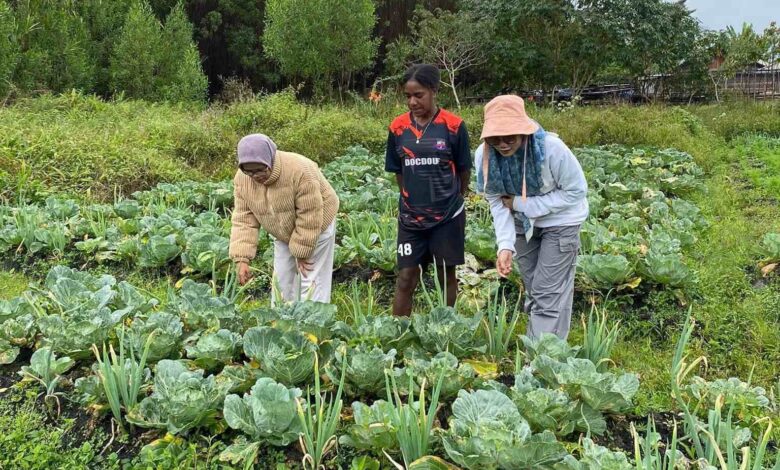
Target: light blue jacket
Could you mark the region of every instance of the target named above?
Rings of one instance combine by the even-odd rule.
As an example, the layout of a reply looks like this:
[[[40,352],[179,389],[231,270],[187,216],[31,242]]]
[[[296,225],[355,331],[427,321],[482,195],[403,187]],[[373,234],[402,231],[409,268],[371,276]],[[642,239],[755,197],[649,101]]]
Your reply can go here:
[[[572,226],[581,224],[587,219],[589,212],[587,197],[588,186],[582,168],[573,153],[556,134],[548,132],[545,138],[545,156],[542,172],[542,194],[537,196],[529,196],[524,204],[518,195],[514,201],[514,211],[524,213],[534,227]],[[502,205],[501,194],[484,194],[490,205],[499,251],[508,250],[515,252],[515,240],[517,236],[513,211]],[[475,167],[478,172],[482,171],[483,143],[475,151]],[[531,233],[527,233],[525,237],[530,238]]]

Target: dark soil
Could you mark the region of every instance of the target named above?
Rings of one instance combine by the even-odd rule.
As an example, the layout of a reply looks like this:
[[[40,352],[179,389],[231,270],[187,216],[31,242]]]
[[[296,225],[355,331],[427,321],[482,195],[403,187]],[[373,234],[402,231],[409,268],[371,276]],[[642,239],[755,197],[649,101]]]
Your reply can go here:
[[[508,387],[510,387],[514,386],[515,380],[515,376],[512,374],[503,374],[498,377],[497,377],[496,381]]]
[[[607,430],[605,436],[593,436],[594,443],[616,450],[620,450],[629,453],[634,451],[634,440],[631,434],[631,423],[633,423],[640,437],[645,434],[648,420],[648,416],[627,416],[611,415],[606,417],[607,423]],[[653,413],[649,417],[655,422],[655,430],[660,436],[661,442],[667,442],[671,441],[676,415],[670,412]]]
[[[29,364],[33,351],[28,348],[22,348],[17,358],[14,363],[6,365],[0,365],[0,389],[8,388],[21,379],[21,377],[18,373],[23,365]]]

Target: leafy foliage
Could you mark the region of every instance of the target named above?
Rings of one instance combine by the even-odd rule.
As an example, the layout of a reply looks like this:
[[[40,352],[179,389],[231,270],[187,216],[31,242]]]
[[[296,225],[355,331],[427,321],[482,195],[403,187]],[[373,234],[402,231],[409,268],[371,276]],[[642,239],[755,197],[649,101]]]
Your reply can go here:
[[[330,337],[333,326],[336,309],[335,305],[320,302],[308,301],[282,303],[278,306],[256,312],[256,316],[260,322],[273,324],[274,327],[282,331],[295,331],[309,334],[318,339],[326,339]]]
[[[251,393],[245,394],[242,398],[237,395],[228,395],[225,400],[224,411],[225,419],[230,427],[241,431],[249,436],[258,445],[265,443],[280,446],[285,446],[296,440],[300,432],[300,424],[297,414],[297,401],[301,396],[301,391],[297,388],[289,389],[269,378],[260,378],[252,388]],[[224,452],[234,452],[233,445]]]
[[[183,283],[179,292],[169,294],[169,308],[172,312],[176,312],[183,322],[186,329],[191,331],[226,328],[231,329],[239,321],[236,306],[231,300],[225,297],[216,295],[208,284],[198,283],[188,278]]]
[[[389,451],[397,449],[397,444],[393,419],[393,404],[384,400],[376,400],[369,406],[361,402],[353,402],[352,407],[353,424],[348,426],[347,433],[339,438],[339,443],[357,449],[371,451],[379,456],[383,450]]]
[[[408,393],[417,392],[424,383],[431,384],[441,380],[441,387],[440,394],[442,399],[446,400],[456,396],[459,390],[470,388],[478,383],[478,376],[473,366],[465,362],[459,363],[457,357],[450,353],[445,351],[440,352],[429,359],[423,355],[413,355],[408,350],[404,357],[405,368],[396,370],[395,374],[401,379],[400,385],[403,389],[405,385],[404,380],[408,377],[413,377],[415,386],[412,390],[404,390]]]
[[[482,316],[478,314],[471,318],[459,314],[451,307],[437,307],[427,314],[413,314],[412,319],[412,326],[423,347],[430,352],[447,351],[458,357],[463,357],[472,352],[484,351],[485,347],[477,336]]]
[[[8,301],[0,300],[0,364],[10,364],[14,362],[19,353],[19,348],[32,345],[34,339],[38,331],[36,325],[34,316],[35,312],[26,299],[20,297]]]
[[[146,0],[135,0],[128,11],[126,19],[112,52],[111,65],[112,86],[115,92],[123,92],[131,97],[151,100],[204,101],[208,82],[202,70],[199,54],[192,40],[193,33],[192,26],[185,15],[182,4],[178,4],[170,13],[164,27],[159,23]]]
[[[243,344],[245,355],[258,362],[262,371],[270,377],[281,383],[293,385],[304,383],[311,378],[318,347],[303,334],[298,332],[285,332],[269,327],[254,327],[247,330],[243,338]]]
[[[265,53],[280,64],[283,73],[287,76],[328,81],[338,75],[342,83],[346,83],[346,76],[369,67],[376,53],[378,42],[370,36],[376,20],[374,14],[374,3],[367,0],[352,0],[337,2],[322,0],[307,1],[295,0],[271,0],[266,2],[266,19],[264,38]],[[328,33],[323,40],[323,31]]]
[[[780,261],[780,233],[767,233],[762,240],[762,247],[766,255],[772,261]]]
[[[190,371],[181,361],[166,360],[159,361],[155,369],[153,393],[141,401],[137,408],[131,410],[125,418],[131,423],[142,427],[166,429],[171,434],[180,434],[201,426],[207,426],[214,423],[216,419],[227,391],[224,386],[217,383],[213,374],[205,378],[202,370]]]
[[[180,351],[183,332],[183,326],[178,316],[165,312],[154,312],[146,316],[135,317],[125,333],[124,340],[128,349],[132,347],[136,351],[142,350],[147,338],[154,334],[154,340],[150,345],[148,360],[154,362],[168,358],[176,358]]]
[[[516,407],[508,397],[495,390],[478,390],[474,392],[461,391],[452,406],[453,415],[450,421],[450,427],[443,437],[443,443],[448,456],[456,463],[470,469],[484,468],[523,469],[537,468],[561,460],[566,454],[565,450],[550,431],[533,436],[527,423],[520,415]]]
[[[392,369],[396,359],[396,349],[390,349],[385,353],[380,347],[359,345],[351,347],[342,342],[335,347],[334,359],[331,363],[331,367],[325,369],[332,382],[336,383],[342,372],[341,368],[345,367],[344,373],[345,377],[344,390],[348,395],[377,394],[385,388],[385,372]]]
[[[82,357],[88,355],[92,344],[102,344],[108,337],[115,325],[128,316],[134,313],[141,313],[156,303],[134,295],[133,289],[126,284],[115,285],[116,281],[112,276],[97,277],[62,266],[57,266],[48,272],[45,283],[45,297],[36,298],[32,304],[42,312],[36,318],[39,329],[55,352],[64,352],[75,357]]]
[[[414,341],[415,336],[411,329],[411,323],[409,319],[390,315],[367,315],[357,319],[351,324],[341,321],[335,323],[332,330],[339,336],[343,338],[351,345],[363,344],[367,346],[390,347],[402,351]]]
[[[547,356],[543,355],[534,359],[530,364],[548,386],[565,390],[571,397],[580,398],[586,404],[595,410],[616,412],[628,408],[631,404],[631,400],[638,390],[639,383],[635,374],[628,374],[616,375],[612,373],[599,373],[595,364],[586,359],[567,358],[565,362],[560,362]]]
[[[625,256],[609,254],[600,254],[586,255],[588,254],[579,256],[577,261],[578,267],[582,269],[590,284],[597,288],[604,288],[608,289],[614,286],[623,284],[629,279],[633,272],[633,268]]]
[[[231,363],[241,349],[242,343],[242,336],[225,329],[221,329],[215,332],[208,332],[200,336],[195,344],[186,346],[187,357],[193,359],[197,366],[206,370],[212,370],[220,366]]]

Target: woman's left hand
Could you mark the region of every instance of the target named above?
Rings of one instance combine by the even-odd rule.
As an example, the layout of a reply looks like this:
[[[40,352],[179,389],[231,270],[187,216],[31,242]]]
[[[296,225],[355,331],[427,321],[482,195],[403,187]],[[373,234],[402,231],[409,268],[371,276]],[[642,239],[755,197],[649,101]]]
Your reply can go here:
[[[510,250],[504,249],[499,252],[497,257],[496,266],[497,271],[500,276],[505,278],[511,273],[512,269],[512,265],[513,257],[514,253]]]
[[[501,196],[503,206],[513,211],[516,212],[524,212],[525,206],[521,196],[503,195],[505,196]]]
[[[502,204],[507,208],[511,210],[513,210],[514,196],[504,195],[505,196],[501,196]]]
[[[296,262],[298,270],[302,276],[302,277],[306,278],[308,274],[312,271],[313,267],[313,263],[307,259],[296,259]]]

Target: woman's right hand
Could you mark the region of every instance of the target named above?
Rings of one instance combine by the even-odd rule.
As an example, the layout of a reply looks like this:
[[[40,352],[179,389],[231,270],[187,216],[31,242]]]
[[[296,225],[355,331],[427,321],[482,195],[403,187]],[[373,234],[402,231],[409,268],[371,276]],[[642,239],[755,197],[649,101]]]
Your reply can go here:
[[[237,269],[238,279],[240,285],[244,285],[251,280],[252,276],[250,269],[249,264],[245,262],[238,262],[236,265]]]
[[[506,277],[512,272],[513,251],[505,249],[499,252],[496,262],[496,267],[498,274],[502,277]]]

